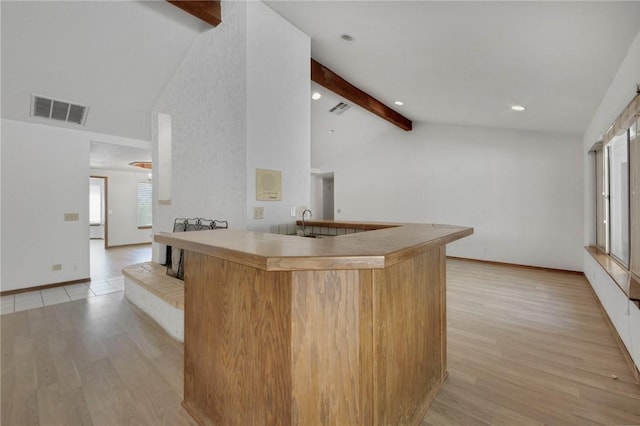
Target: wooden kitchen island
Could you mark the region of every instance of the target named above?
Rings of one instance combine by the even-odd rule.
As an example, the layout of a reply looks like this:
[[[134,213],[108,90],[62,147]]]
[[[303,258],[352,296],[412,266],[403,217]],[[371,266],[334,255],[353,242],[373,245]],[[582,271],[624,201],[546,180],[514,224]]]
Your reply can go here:
[[[352,223],[321,221],[323,227],[362,227],[367,231],[321,239],[231,230],[204,231],[155,235],[155,241],[185,249],[185,309],[184,406],[200,424],[211,425],[419,425],[446,375],[445,245],[473,233],[472,228],[445,225]]]

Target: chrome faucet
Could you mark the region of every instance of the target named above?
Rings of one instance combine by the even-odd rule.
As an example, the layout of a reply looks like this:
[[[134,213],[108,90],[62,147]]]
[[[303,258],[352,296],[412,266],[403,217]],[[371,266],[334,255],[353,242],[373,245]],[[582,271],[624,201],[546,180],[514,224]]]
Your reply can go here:
[[[302,223],[303,233],[307,234],[306,233],[305,218],[305,216],[308,211],[310,219],[312,217],[312,213],[310,209],[305,209],[302,213]]]

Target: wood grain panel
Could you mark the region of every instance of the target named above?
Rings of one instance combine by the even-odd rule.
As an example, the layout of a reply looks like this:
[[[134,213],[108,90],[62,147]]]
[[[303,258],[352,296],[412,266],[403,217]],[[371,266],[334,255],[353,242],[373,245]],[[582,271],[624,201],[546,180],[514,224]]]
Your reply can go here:
[[[293,424],[306,425],[348,425],[371,424],[371,348],[371,326],[365,322],[371,319],[371,279],[360,282],[359,271],[309,271],[292,273],[292,342],[291,346],[292,360]]]
[[[375,314],[373,310],[373,274],[372,270],[359,270],[359,296],[360,314],[359,318],[360,348],[360,403],[363,425],[374,424],[374,393],[375,379],[373,370],[374,368],[374,342],[373,330]]]
[[[222,22],[221,3],[219,0],[167,0],[168,2],[207,23],[215,27]]]
[[[371,231],[319,239],[235,230],[196,231],[192,232],[160,233],[154,236],[155,241],[161,243],[269,271],[383,268],[410,258],[434,247],[444,245],[472,234],[473,228],[436,224],[396,224],[397,226]]]
[[[441,349],[441,377],[443,382],[448,375],[447,366],[447,308],[446,299],[447,295],[446,290],[446,264],[447,260],[446,251],[446,245],[439,248],[440,253],[438,261],[439,269],[439,275],[438,282],[440,294],[440,303],[439,307],[441,316],[440,327],[441,331],[440,335]]]
[[[345,80],[333,71],[312,59],[311,60],[311,80],[358,105],[368,111],[373,113],[406,131],[412,130],[412,122],[410,120],[352,84]]]
[[[374,325],[374,408],[374,424],[394,425],[419,424],[443,380],[442,364],[444,352],[443,341],[445,332],[442,286],[444,260],[440,248],[436,247],[420,255],[389,267],[382,271],[373,270],[373,289],[375,320]]]
[[[285,273],[267,273],[258,269],[187,251],[185,273],[185,375],[184,404],[202,423],[209,424],[240,425],[289,423],[291,408],[290,354],[289,345],[291,332],[290,325],[291,288],[289,275]]]

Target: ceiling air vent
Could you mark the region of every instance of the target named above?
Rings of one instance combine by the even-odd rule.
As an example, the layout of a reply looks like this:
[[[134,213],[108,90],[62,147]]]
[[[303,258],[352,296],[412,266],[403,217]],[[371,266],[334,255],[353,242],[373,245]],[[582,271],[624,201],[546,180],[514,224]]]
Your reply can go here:
[[[329,112],[335,113],[336,115],[340,115],[351,107],[351,106],[343,102],[339,102],[338,104],[329,110]]]
[[[32,116],[79,124],[84,125],[86,118],[88,107],[75,104],[59,100],[44,97],[37,95],[32,95],[31,112]]]

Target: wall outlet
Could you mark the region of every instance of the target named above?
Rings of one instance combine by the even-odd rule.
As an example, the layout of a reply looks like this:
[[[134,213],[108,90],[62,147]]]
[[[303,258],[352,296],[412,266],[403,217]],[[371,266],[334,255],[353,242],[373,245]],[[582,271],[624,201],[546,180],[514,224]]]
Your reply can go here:
[[[297,216],[296,213],[296,206],[291,206],[290,211],[290,215],[291,217],[295,217]]]
[[[253,215],[254,219],[264,219],[264,207],[254,207],[253,210]]]
[[[58,271],[62,270],[62,264],[54,264],[52,265],[51,266],[51,270],[54,271]]]
[[[79,213],[65,213],[64,216],[64,221],[79,221]]]
[[[302,216],[302,214],[306,209],[307,211],[307,207],[305,206],[300,206],[298,211],[298,215],[301,216]]]

